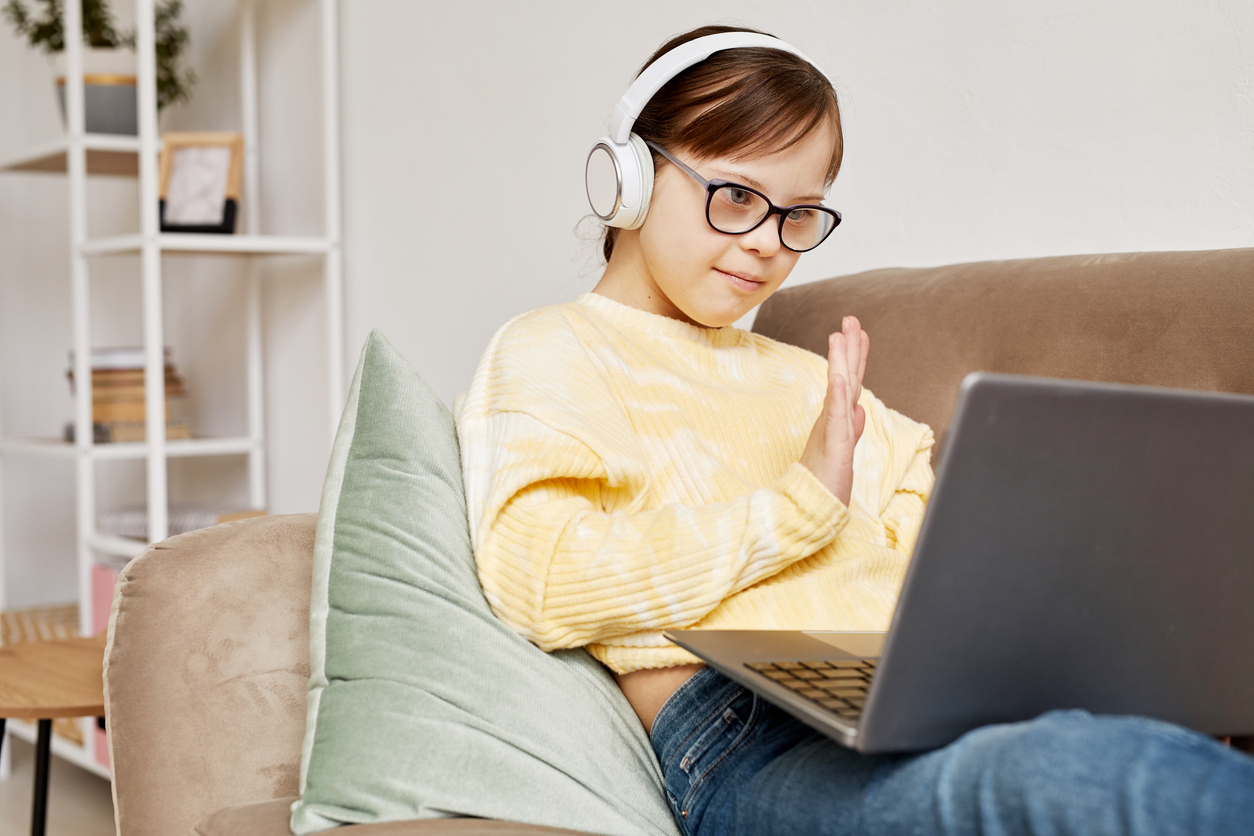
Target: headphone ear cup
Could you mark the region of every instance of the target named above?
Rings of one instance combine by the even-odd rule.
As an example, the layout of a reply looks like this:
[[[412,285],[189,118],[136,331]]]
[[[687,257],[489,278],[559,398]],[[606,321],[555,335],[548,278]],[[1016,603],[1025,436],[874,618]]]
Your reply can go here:
[[[652,153],[640,136],[630,134],[627,143],[615,144],[607,137],[597,142],[590,152],[585,165],[585,183],[587,195],[593,212],[608,226],[633,230],[643,224],[653,188],[654,170]]]
[[[635,157],[640,199],[639,205],[630,221],[623,223],[621,228],[630,229],[636,229],[643,225],[649,208],[654,181],[655,172],[652,153],[642,138],[632,132],[629,137],[629,145]]]

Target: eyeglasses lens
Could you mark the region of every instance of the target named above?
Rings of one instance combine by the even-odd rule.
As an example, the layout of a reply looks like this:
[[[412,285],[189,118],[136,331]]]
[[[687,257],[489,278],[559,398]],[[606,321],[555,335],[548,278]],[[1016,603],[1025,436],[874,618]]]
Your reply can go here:
[[[716,189],[709,202],[709,222],[718,231],[730,234],[743,233],[759,225],[770,210],[770,204],[760,195],[734,185],[726,185]],[[812,249],[822,242],[835,226],[836,220],[833,215],[817,209],[799,208],[786,213],[780,231],[782,242],[791,249],[801,251]]]

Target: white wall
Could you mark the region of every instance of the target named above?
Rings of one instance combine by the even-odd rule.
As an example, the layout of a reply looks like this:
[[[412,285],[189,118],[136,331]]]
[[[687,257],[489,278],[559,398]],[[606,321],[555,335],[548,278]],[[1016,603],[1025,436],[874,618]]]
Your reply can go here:
[[[875,268],[1068,253],[1228,247],[1254,245],[1254,5],[1245,0],[1181,3],[1170,0],[1060,0],[1046,4],[996,0],[778,3],[747,0],[637,0],[626,15],[621,4],[577,2],[439,4],[402,2],[356,4],[345,17],[345,155],[350,345],[359,346],[370,327],[380,326],[447,400],[465,388],[484,343],[506,318],[536,306],[570,299],[596,283],[595,247],[572,232],[587,210],[581,177],[586,153],[639,64],[670,35],[705,22],[738,21],[772,32],[798,46],[830,73],[844,102],[846,162],[830,198],[846,219],[829,243],[801,260],[792,282]]]
[[[370,328],[379,326],[447,401],[465,388],[485,342],[507,318],[536,306],[571,299],[595,284],[598,266],[582,186],[583,159],[640,62],[668,36],[705,22],[738,21],[778,34],[826,68],[843,98],[846,165],[828,201],[845,213],[845,223],[824,247],[800,260],[794,283],[877,267],[1086,252],[1254,246],[1254,5],[1245,0],[1058,0],[1042,3],[815,0],[789,3],[637,0],[629,5],[570,0],[458,3],[348,0],[342,11],[347,350],[353,360]],[[8,434],[48,434],[71,414],[62,373],[69,332],[64,186],[53,178],[0,176],[0,376],[5,388],[0,421]],[[265,263],[272,511],[315,510],[327,452],[318,263],[286,258]],[[261,2],[263,222],[268,232],[319,232],[317,7],[306,0]],[[176,259],[167,269],[167,329],[194,395],[202,428],[224,431],[241,426],[240,271],[234,262]],[[47,511],[72,502],[70,467],[45,463],[6,463],[9,552],[23,554],[22,568],[8,570],[11,604],[73,598],[70,514]],[[193,102],[164,116],[164,129],[238,129],[232,6],[188,0],[193,64],[202,77]],[[60,130],[46,68],[5,29],[0,34],[0,158]],[[103,342],[138,340],[136,261],[98,261],[96,315]],[[243,467],[227,462],[182,468],[171,479],[181,497],[244,497]],[[124,226],[136,215],[133,184],[104,182],[94,185],[95,229]],[[142,495],[142,472],[115,475],[107,486],[119,501]]]

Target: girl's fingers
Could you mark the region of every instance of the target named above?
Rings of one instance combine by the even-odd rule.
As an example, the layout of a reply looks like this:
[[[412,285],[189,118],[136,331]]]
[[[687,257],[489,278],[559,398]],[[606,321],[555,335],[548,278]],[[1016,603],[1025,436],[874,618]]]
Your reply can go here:
[[[827,442],[840,442],[847,439],[850,428],[850,417],[848,413],[847,386],[845,378],[838,373],[833,378],[829,389],[830,395],[830,405],[827,420]]]
[[[859,387],[861,387],[865,372],[866,365],[869,352],[869,334],[865,331],[861,331],[861,349],[860,362],[857,377]]]
[[[867,359],[869,352],[869,336],[867,332],[861,330],[860,335],[861,348],[859,366],[857,370],[856,383],[856,395],[855,404],[860,400]]]
[[[833,386],[837,376],[841,374],[845,356],[847,352],[846,342],[844,334],[839,331],[829,335],[829,387]]]
[[[851,404],[856,403],[859,392],[860,382],[859,367],[861,363],[862,345],[860,324],[856,317],[850,316],[844,318],[843,329],[846,345],[846,351],[844,371],[848,386],[848,393]]]

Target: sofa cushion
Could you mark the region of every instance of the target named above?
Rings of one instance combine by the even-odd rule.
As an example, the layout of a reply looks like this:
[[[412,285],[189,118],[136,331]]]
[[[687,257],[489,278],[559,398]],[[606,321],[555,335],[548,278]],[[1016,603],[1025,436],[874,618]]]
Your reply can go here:
[[[676,833],[661,787],[660,773],[646,734],[608,672],[583,651],[541,652],[493,616],[479,586],[470,544],[457,443],[451,413],[377,330],[367,338],[334,445],[323,492],[315,543],[310,619],[311,667],[306,734],[301,763],[301,798],[293,805],[292,830],[301,835],[342,824],[456,816],[473,816],[609,834]]]
[[[350,826],[337,831],[337,836],[579,836],[578,832],[502,821],[467,818],[412,820]],[[289,824],[290,810],[295,798],[290,797],[226,808],[210,815],[195,828],[195,836],[290,836]]]

